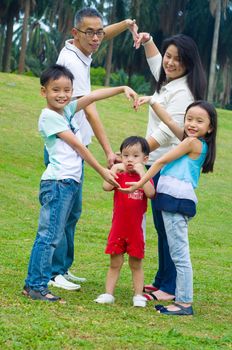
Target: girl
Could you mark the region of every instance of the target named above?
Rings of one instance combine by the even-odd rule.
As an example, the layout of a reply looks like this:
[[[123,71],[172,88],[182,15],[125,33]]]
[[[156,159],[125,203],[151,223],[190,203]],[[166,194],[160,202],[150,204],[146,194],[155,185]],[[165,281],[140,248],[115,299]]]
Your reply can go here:
[[[205,101],[198,101],[194,102],[187,107],[184,123],[184,129],[181,129],[158,103],[148,97],[141,97],[138,102],[138,106],[150,100],[150,104],[155,112],[160,118],[179,138],[184,140],[179,145],[155,161],[145,175],[136,183],[127,183],[131,187],[124,189],[119,189],[124,192],[132,192],[141,187],[152,177],[161,170],[157,187],[156,202],[156,210],[161,211],[167,236],[168,243],[171,257],[174,263],[177,272],[176,283],[175,298],[176,302],[172,305],[165,307],[161,305],[155,307],[160,313],[170,315],[192,315],[193,311],[192,307],[193,293],[192,268],[189,251],[188,232],[188,220],[195,215],[197,199],[194,190],[197,186],[201,168],[203,173],[212,172],[216,153],[216,144],[217,116],[216,111],[212,105]]]
[[[153,75],[157,82],[156,88],[153,96],[167,111],[174,120],[183,128],[184,116],[187,106],[194,101],[203,99],[206,87],[206,80],[197,47],[194,41],[188,36],[181,34],[175,35],[164,40],[160,53],[149,33],[139,33],[134,45],[138,48],[141,43],[144,47],[145,53],[148,64]],[[160,300],[169,300],[174,299],[176,275],[176,270],[169,253],[169,249],[165,230],[161,213],[156,208],[156,198],[151,200],[154,224],[158,235],[158,248],[159,268],[151,285],[145,285],[145,291],[151,293],[151,300],[155,299]],[[158,159],[179,143],[179,141],[167,127],[161,122],[152,108],[149,108],[149,116],[146,137],[151,150],[147,164],[150,166]],[[155,187],[159,178],[159,172],[153,179]]]

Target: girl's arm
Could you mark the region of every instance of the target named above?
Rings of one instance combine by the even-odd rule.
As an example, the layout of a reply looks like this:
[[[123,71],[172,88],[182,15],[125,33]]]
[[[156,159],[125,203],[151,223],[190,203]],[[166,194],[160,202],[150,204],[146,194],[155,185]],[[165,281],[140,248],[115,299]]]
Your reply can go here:
[[[144,186],[144,184],[157,174],[165,164],[169,163],[181,157],[186,154],[194,153],[199,144],[200,141],[196,138],[190,137],[188,137],[185,139],[178,145],[160,158],[156,161],[153,164],[148,170],[142,178],[137,182],[129,183],[130,182],[126,183],[131,186],[127,188],[120,188],[120,191],[128,193],[133,192],[138,189]]]
[[[152,100],[152,98],[151,97],[150,104],[153,110],[161,121],[166,124],[169,128],[175,135],[179,140],[183,140],[184,130],[184,129],[179,126],[171,117],[167,111],[158,103]]]
[[[144,192],[147,198],[154,198],[155,192],[155,191],[154,187],[150,181],[149,181],[145,183],[143,187]],[[142,179],[145,174],[146,173],[144,168],[144,164],[140,163],[136,163],[134,166],[134,170]]]
[[[77,107],[77,111],[78,111],[86,107],[90,104],[96,101],[108,98],[119,94],[124,92],[129,101],[132,97],[134,101],[135,100],[137,99],[137,95],[135,91],[129,87],[127,86],[118,86],[120,87],[107,88],[99,89],[94,91],[89,94],[78,99]]]
[[[58,133],[57,136],[62,139],[74,149],[84,160],[102,176],[104,180],[105,180],[115,187],[119,187],[119,185],[115,179],[117,176],[112,171],[101,166],[95,158],[91,153],[74,135],[71,131],[70,132],[69,130]]]

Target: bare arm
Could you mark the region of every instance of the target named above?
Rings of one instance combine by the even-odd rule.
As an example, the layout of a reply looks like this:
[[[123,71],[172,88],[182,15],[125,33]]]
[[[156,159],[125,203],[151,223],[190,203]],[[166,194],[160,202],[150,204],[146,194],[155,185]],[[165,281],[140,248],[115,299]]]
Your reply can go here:
[[[154,101],[154,103],[152,99],[150,100],[150,104],[153,110],[159,118],[160,120],[166,124],[179,140],[183,140],[184,130],[184,129],[179,126],[171,117],[167,111],[158,103]]]
[[[197,143],[201,142],[196,138],[191,138],[189,137],[184,140],[177,146],[164,155],[156,161],[153,164],[148,170],[142,178],[137,182],[131,183],[126,183],[131,186],[127,188],[120,188],[120,191],[128,193],[133,192],[139,188],[143,187],[146,182],[157,174],[165,164],[169,163],[174,160],[177,159],[186,154],[189,154],[195,152],[196,147],[196,143]]]
[[[123,164],[121,163],[119,164],[114,164],[111,169],[112,173],[115,174],[119,172],[121,172],[125,170],[125,168]],[[103,190],[107,191],[111,191],[116,187],[112,185],[111,184],[104,180],[103,185]]]
[[[139,48],[141,44],[143,45],[145,50],[145,54],[147,58],[155,56],[159,54],[160,53],[152,38],[150,34],[145,32],[140,32],[142,33],[138,33],[138,35],[136,39],[135,40],[135,46],[137,50]]]
[[[137,99],[137,95],[135,91],[129,87],[127,86],[117,86],[119,87],[108,88],[104,88],[96,90],[87,95],[82,97],[78,99],[77,110],[78,111],[82,109],[84,109],[89,105],[94,102],[114,96],[124,92],[129,101],[132,97],[135,101]]]
[[[89,105],[85,108],[85,112],[87,119],[89,122],[94,132],[94,133],[103,149],[105,153],[107,159],[108,167],[111,168],[115,161],[116,157],[115,153],[113,152],[108,139],[103,125],[98,113],[95,103]]]
[[[128,29],[132,32],[133,37],[137,35],[137,32],[138,28],[135,20],[127,19],[126,19],[122,21],[114,24],[108,25],[108,26],[104,28],[105,34],[105,40],[109,40],[113,38],[123,32]]]
[[[86,162],[93,168],[108,182],[114,186],[118,187],[118,184],[116,180],[115,181],[116,176],[112,171],[101,166],[95,158],[91,153],[75,136],[71,131],[67,130],[57,134],[57,136],[61,138],[62,139],[74,149]]]

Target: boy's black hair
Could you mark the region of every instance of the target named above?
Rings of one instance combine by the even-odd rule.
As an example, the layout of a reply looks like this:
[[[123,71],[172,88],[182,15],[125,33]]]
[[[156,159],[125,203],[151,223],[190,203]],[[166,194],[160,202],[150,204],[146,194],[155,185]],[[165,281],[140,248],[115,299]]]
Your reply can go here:
[[[143,152],[145,156],[148,156],[150,152],[150,150],[149,145],[146,139],[142,137],[138,136],[131,136],[127,138],[126,138],[122,143],[120,147],[120,151],[122,154],[122,150],[128,147],[130,147],[134,145],[139,143],[141,146],[142,154]]]
[[[163,57],[169,45],[173,45],[177,48],[180,61],[185,67],[186,69],[187,84],[195,100],[200,100],[204,99],[207,85],[206,76],[202,64],[198,49],[196,44],[192,38],[186,35],[182,34],[178,34],[164,40],[162,46],[161,52]],[[158,93],[166,80],[166,75],[163,66],[161,66],[160,75],[157,85],[157,91]]]
[[[86,7],[76,12],[74,19],[74,26],[79,26],[82,21],[84,17],[99,17],[103,22],[103,18],[101,14],[95,9],[88,7]]]
[[[43,71],[40,77],[40,82],[41,86],[46,86],[47,83],[51,80],[57,80],[61,77],[65,77],[69,79],[70,79],[71,83],[73,84],[74,77],[70,70],[64,66],[56,64],[54,64]]]
[[[199,100],[192,103],[187,107],[185,116],[189,109],[193,107],[198,106],[206,111],[209,117],[210,121],[211,132],[206,134],[204,137],[204,139],[208,145],[208,149],[205,161],[202,168],[202,173],[204,173],[213,172],[213,168],[216,156],[216,145],[217,123],[217,114],[216,110],[214,106],[208,102],[203,100]]]

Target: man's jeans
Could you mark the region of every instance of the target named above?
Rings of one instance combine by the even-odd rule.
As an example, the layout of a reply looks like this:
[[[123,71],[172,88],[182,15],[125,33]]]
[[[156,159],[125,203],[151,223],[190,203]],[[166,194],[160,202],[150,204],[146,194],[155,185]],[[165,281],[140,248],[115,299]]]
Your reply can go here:
[[[171,257],[175,265],[177,273],[176,282],[176,289],[175,294],[177,302],[191,303],[193,299],[193,277],[191,261],[190,256],[188,236],[188,218],[181,214],[177,213],[171,213],[162,211],[163,218],[168,241],[169,248]]]
[[[72,179],[65,179],[60,181],[50,180],[41,181],[39,199],[42,207],[40,211],[39,224],[36,238],[32,250],[28,270],[28,275],[26,279],[26,285],[30,287],[34,290],[39,290],[41,291],[46,288],[48,283],[52,276],[52,262],[54,251],[66,234],[66,225],[72,217],[72,211],[79,194],[79,191],[81,187],[79,183]]]
[[[154,278],[153,285],[159,289],[167,293],[174,295],[176,287],[176,269],[169,252],[169,248],[162,215],[161,211],[155,209],[155,199],[152,199],[151,202],[153,218],[158,237],[158,261],[159,263],[158,270]],[[153,177],[155,189],[157,186],[158,180],[160,176],[160,172]],[[149,169],[149,166],[146,167]]]

